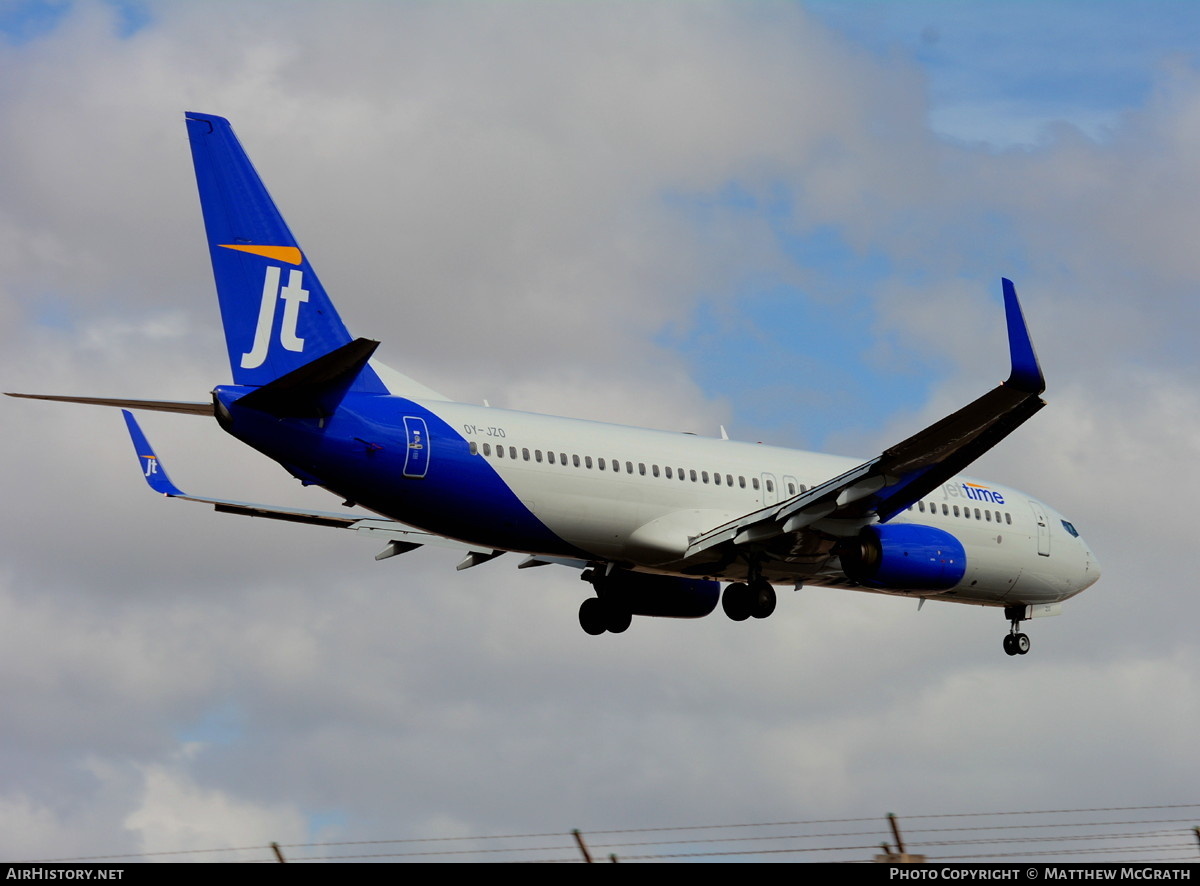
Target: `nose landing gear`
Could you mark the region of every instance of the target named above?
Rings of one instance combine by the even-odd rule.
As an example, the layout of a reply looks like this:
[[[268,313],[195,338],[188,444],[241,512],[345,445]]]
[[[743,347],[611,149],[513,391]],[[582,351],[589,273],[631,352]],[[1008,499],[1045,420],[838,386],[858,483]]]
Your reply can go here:
[[[1009,655],[1023,655],[1028,653],[1031,645],[1028,635],[1020,632],[1014,632],[1004,637],[1003,646],[1005,652]]]
[[[1004,637],[1003,648],[1006,654],[1010,656],[1028,654],[1031,644],[1029,637],[1024,633],[1019,631],[1019,626],[1025,614],[1025,606],[1017,606],[1015,607],[1006,607],[1005,614],[1010,618],[1010,633]]]

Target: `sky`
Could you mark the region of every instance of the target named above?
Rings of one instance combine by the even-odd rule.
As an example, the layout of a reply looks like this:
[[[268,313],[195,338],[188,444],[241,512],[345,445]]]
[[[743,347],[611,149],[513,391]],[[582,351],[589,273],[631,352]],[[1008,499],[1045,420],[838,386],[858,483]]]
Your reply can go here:
[[[6,400],[0,547],[0,858],[39,859],[252,846],[812,820],[1199,803],[1200,677],[1189,504],[1200,496],[1200,383],[1194,352],[1199,306],[1200,18],[1188,3],[823,3],[225,3],[0,2],[0,386],[8,391],[198,400],[229,377],[182,117],[189,110],[228,116],[353,332],[380,340],[382,361],[459,400],[602,420],[870,457],[994,386],[1007,372],[999,277],[1015,279],[1049,385],[1045,410],[971,468],[973,474],[1037,494],[1077,525],[1105,567],[1100,584],[1029,627],[1031,654],[1011,659],[1000,650],[1007,624],[997,611],[811,588],[783,593],[775,616],[757,623],[637,619],[627,634],[587,637],[575,617],[587,589],[569,569],[516,570],[513,557],[456,573],[454,553],[427,549],[377,563],[373,546],[349,533],[216,514],[201,505],[158,501],[141,484],[119,413],[97,407]],[[299,484],[200,417],[146,414],[143,424],[177,485],[198,493],[328,510],[335,499]]]

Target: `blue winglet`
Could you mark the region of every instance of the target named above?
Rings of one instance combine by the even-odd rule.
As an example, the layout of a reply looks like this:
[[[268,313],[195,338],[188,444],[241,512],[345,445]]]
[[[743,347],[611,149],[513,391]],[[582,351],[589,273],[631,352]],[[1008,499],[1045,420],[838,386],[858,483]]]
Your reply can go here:
[[[1039,395],[1047,388],[1012,281],[1002,277],[1003,290],[1012,367],[1010,376],[1006,384],[1019,390]]]
[[[133,415],[127,410],[122,410],[136,452],[146,481],[154,491],[169,496],[184,496],[183,492],[173,485]]]

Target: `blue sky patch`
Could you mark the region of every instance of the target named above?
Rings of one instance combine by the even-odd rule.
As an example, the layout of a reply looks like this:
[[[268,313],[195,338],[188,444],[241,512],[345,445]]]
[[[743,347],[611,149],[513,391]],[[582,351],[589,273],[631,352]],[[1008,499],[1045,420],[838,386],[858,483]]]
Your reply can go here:
[[[75,11],[75,4],[69,0],[17,0],[0,5],[0,34],[4,35],[10,45],[21,45],[49,35]],[[105,4],[116,12],[117,33],[122,39],[133,36],[152,22],[152,17],[148,8],[144,3],[121,0],[105,0]]]
[[[225,746],[231,745],[244,734],[244,717],[238,705],[231,700],[226,700],[207,709],[198,720],[178,732],[178,737],[181,743],[190,743],[197,742],[210,746],[214,745]]]
[[[1062,121],[1077,127],[1091,138],[1104,139],[1123,112],[1145,104],[1156,84],[1160,67],[1167,56],[1192,57],[1200,38],[1200,18],[1193,3],[1169,0],[1129,3],[1064,0],[1055,3],[1007,2],[974,3],[811,0],[804,7],[812,16],[880,57],[906,56],[917,61],[928,80],[931,128],[942,137],[1003,147],[1041,142],[1048,125]]]
[[[20,0],[0,6],[0,31],[11,45],[19,45],[30,42],[51,32],[63,21],[72,10],[72,3],[61,0],[57,3],[52,0]]]
[[[880,284],[898,273],[891,260],[882,251],[854,248],[836,226],[813,223],[803,217],[802,198],[795,198],[782,183],[770,188],[759,198],[737,182],[729,182],[709,194],[671,194],[664,201],[687,216],[701,237],[714,235],[747,213],[762,216],[774,234],[777,248],[796,269],[795,279],[784,280],[773,270],[742,277],[732,292],[710,294],[688,321],[663,331],[657,340],[686,356],[693,377],[708,394],[727,398],[733,405],[734,436],[822,450],[831,436],[858,428],[876,428],[894,414],[920,408],[933,380],[919,354],[898,368],[886,357],[897,350],[888,333],[877,330],[875,299]]]

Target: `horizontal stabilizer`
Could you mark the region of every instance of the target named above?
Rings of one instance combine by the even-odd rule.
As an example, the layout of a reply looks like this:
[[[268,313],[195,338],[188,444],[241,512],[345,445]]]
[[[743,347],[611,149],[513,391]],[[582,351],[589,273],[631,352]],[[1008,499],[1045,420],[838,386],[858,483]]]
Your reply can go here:
[[[40,395],[16,393],[5,393],[9,397],[77,403],[134,409],[212,416],[214,412],[213,403],[207,402],[142,400],[54,395]]]
[[[321,417],[331,415],[366,365],[380,342],[359,338],[272,381],[237,400],[237,405],[251,408],[281,417]]]

